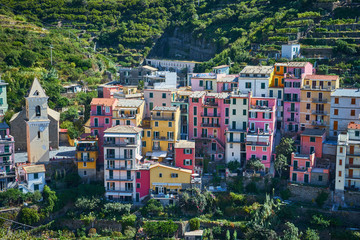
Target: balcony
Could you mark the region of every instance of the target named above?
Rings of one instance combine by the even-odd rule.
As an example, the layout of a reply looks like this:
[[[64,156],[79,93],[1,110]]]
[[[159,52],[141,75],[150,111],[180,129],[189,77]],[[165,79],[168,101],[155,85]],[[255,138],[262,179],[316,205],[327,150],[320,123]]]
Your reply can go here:
[[[263,105],[264,106],[256,105],[251,105],[249,111],[260,110],[264,110],[268,111],[272,110],[272,107],[267,106]]]
[[[169,137],[161,136],[162,137],[157,136],[152,139],[155,141],[174,141],[174,137],[171,137],[167,136]]]
[[[105,154],[105,159],[110,160],[133,160],[134,158],[134,156],[128,155],[130,156],[124,157],[124,156],[122,157],[114,155],[109,155]]]
[[[104,126],[105,125],[95,124],[91,124],[90,128],[103,128]]]
[[[346,168],[360,168],[360,164],[346,164]],[[359,153],[358,155],[360,155]]]
[[[300,99],[298,98],[284,98],[284,101],[287,102],[300,102]]]
[[[112,112],[110,111],[109,113],[101,112],[91,111],[91,116],[112,116]]]
[[[137,144],[134,142],[117,142],[105,141],[104,143],[104,147],[137,147]]]
[[[327,126],[327,122],[325,121],[312,121],[312,125],[315,126]]]
[[[0,151],[0,156],[7,155],[11,155],[12,153],[12,151]]]
[[[169,121],[173,121],[176,119],[172,116],[160,116],[152,115],[151,118],[153,120],[160,120]]]
[[[326,103],[329,101],[327,99],[321,98],[312,98],[312,102],[315,103]]]
[[[112,188],[108,188],[107,187],[106,192],[110,193],[108,192],[121,193],[131,193],[133,192],[133,188],[124,189]]]
[[[106,181],[121,181],[130,182],[134,180],[134,179],[133,177],[129,178],[118,178],[107,176],[106,177]]]
[[[316,86],[304,85],[302,88],[306,90],[321,90],[328,91],[335,90],[335,86]]]
[[[313,110],[312,113],[314,115],[327,115],[327,111],[319,110]]]
[[[189,112],[188,111],[185,107],[184,109],[181,109],[181,113],[185,114]]]
[[[288,108],[287,111],[290,112],[299,112],[299,109],[297,108]]]
[[[113,119],[135,119],[136,118],[136,114],[118,114],[118,116]]]
[[[218,103],[214,101],[205,101],[204,104],[205,107],[217,107],[218,105]]]
[[[133,168],[133,166],[106,166],[106,170],[132,170]]]
[[[293,171],[302,172],[308,172],[308,169],[312,169],[309,167],[294,167],[291,165],[289,166],[294,168],[293,169]]]
[[[346,175],[345,178],[348,179],[355,180],[359,180],[360,182],[360,175],[357,175],[353,176],[355,175],[349,176],[351,175]]]
[[[218,128],[221,126],[219,124],[211,123],[201,123],[201,126],[204,127]]]
[[[215,114],[217,115],[211,114],[207,114],[201,113],[201,116],[204,117],[209,117],[220,118],[220,114]]]
[[[297,123],[300,121],[297,119],[287,118],[287,122],[293,122]]]
[[[98,151],[98,147],[94,146],[88,147],[82,146],[84,147],[80,146],[77,146],[76,151]]]
[[[80,158],[82,159],[78,159],[75,161],[80,162],[93,162],[96,160],[93,158]]]

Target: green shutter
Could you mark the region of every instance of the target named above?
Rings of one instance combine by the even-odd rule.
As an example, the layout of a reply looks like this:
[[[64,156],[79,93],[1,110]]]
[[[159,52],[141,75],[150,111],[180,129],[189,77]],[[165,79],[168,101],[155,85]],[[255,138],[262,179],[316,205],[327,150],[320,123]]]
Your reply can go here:
[[[190,154],[192,154],[192,149],[190,149]]]
[[[186,163],[185,160],[183,160],[183,164],[185,167]]]
[[[263,119],[265,119],[265,113],[263,113]]]
[[[190,160],[190,164],[192,167],[192,160]]]
[[[183,149],[183,153],[186,154],[186,149]]]
[[[258,113],[256,111],[255,116],[256,119],[258,117]]]

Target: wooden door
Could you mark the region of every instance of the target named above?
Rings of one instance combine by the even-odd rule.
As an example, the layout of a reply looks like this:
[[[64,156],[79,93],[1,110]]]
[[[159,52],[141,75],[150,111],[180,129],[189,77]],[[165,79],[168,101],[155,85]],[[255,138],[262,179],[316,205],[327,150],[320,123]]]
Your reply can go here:
[[[354,146],[352,146],[354,145],[350,146],[350,154],[354,154]]]
[[[349,169],[349,177],[353,177],[353,169]]]
[[[349,158],[349,165],[353,165],[353,158]]]

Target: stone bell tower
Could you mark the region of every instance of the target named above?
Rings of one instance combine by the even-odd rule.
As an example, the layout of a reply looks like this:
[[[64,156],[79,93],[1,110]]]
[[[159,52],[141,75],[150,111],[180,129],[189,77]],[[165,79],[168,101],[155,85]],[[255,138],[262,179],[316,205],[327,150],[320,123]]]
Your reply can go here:
[[[31,87],[29,94],[26,98],[26,134],[28,161],[31,163],[44,162],[49,161],[49,127],[50,121],[48,117],[48,97],[45,92],[37,78],[35,78]]]

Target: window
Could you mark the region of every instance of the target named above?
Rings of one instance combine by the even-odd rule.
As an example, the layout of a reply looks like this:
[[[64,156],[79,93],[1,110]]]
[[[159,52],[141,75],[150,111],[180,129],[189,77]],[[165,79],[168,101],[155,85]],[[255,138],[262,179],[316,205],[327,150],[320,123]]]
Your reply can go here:
[[[193,114],[196,115],[197,115],[197,107],[192,108],[194,109]]]
[[[87,167],[87,162],[83,162],[83,167]]]
[[[137,183],[136,186],[138,189],[141,188],[141,184],[139,183]]]
[[[136,177],[137,179],[141,179],[141,172],[136,172]]]
[[[168,127],[172,127],[172,122],[168,122]]]
[[[245,84],[245,88],[251,88],[251,82],[246,82]]]
[[[153,98],[153,93],[151,91],[149,94],[149,98]]]
[[[273,97],[273,90],[269,90],[269,97]]]
[[[310,110],[309,109],[311,108],[311,104],[309,103],[306,104],[306,109]]]
[[[199,86],[201,86],[202,88],[203,84],[203,80],[200,80],[199,82]]]
[[[243,99],[243,105],[247,105],[247,99]]]
[[[176,173],[171,173],[171,178],[178,178],[178,174]]]
[[[264,153],[265,152],[267,151],[267,147],[263,147],[262,149]]]
[[[105,124],[109,124],[110,120],[109,122],[109,118],[105,118]]]
[[[320,183],[323,179],[323,176],[319,175],[321,176],[318,176],[318,181],[320,181]]]
[[[151,131],[147,131],[147,137],[150,137],[151,135]]]
[[[193,97],[192,102],[197,103],[199,102],[199,99],[198,98],[194,98]]]
[[[35,109],[36,115],[37,117],[41,116],[41,107],[40,106],[36,106]]]
[[[162,103],[162,106],[166,106],[166,103]]]
[[[251,155],[251,159],[256,159],[256,155]]]
[[[338,109],[334,109],[334,115],[338,115]]]
[[[265,83],[261,83],[261,89],[265,89]]]
[[[280,71],[280,67],[278,66],[276,66],[276,71],[279,72]]]
[[[278,90],[278,99],[282,99],[282,91],[280,90]]]
[[[340,147],[339,149],[340,153],[343,153],[343,147]]]
[[[236,98],[231,99],[233,100],[232,103],[234,105],[236,105]]]
[[[194,137],[197,137],[197,128],[194,128]]]
[[[192,160],[188,159],[185,159],[183,163],[185,166],[191,166],[192,164]]]
[[[339,98],[335,98],[334,100],[335,104],[339,104]]]
[[[311,98],[311,92],[307,92],[307,98]]]
[[[159,124],[156,120],[154,123],[155,128],[156,126],[157,128]]]
[[[98,136],[98,130],[94,130],[94,132],[93,132],[95,136]]]
[[[236,115],[236,109],[233,109],[232,114],[235,115]]]
[[[115,126],[116,125],[120,125],[120,120],[116,120]]]
[[[243,110],[243,115],[246,116],[247,112],[246,113],[246,109]]]
[[[3,98],[0,98],[0,105],[3,105]],[[1,88],[0,87],[0,89],[1,89]]]
[[[340,170],[338,173],[339,178],[340,177],[342,176],[342,172]]]
[[[351,110],[351,116],[355,116],[355,110]]]
[[[355,136],[358,137],[360,136],[360,131],[355,131]]]
[[[184,154],[191,154],[192,153],[192,149],[184,149]]]
[[[146,147],[146,141],[142,141],[142,147]]]
[[[339,164],[341,167],[342,163],[342,159],[339,160]]]
[[[149,105],[149,110],[152,110],[153,108],[153,102],[150,102]]]
[[[166,93],[162,93],[162,98],[165,99],[166,99]]]
[[[306,115],[305,117],[306,121],[309,121],[310,119],[310,115]]]
[[[34,179],[38,179],[39,178],[38,173],[34,173]]]
[[[162,173],[159,173],[159,178],[162,178]]]
[[[225,108],[225,116],[228,117],[229,115],[229,108]]]
[[[310,142],[315,142],[316,141],[315,137],[310,137]]]
[[[251,151],[255,151],[256,149],[255,145],[254,147],[253,145],[251,148]]]
[[[194,117],[193,123],[195,127],[196,125],[197,127],[197,117]]]
[[[354,98],[351,99],[351,104],[354,104],[352,105],[356,104],[356,99]]]
[[[39,184],[34,184],[34,191],[38,191],[39,189]]]
[[[110,107],[105,107],[105,111],[106,113],[110,113]]]
[[[233,144],[231,142],[229,146],[231,147],[229,148],[233,148]]]
[[[38,139],[42,138],[41,137],[41,133],[42,132],[38,131]]]
[[[262,158],[263,161],[266,161],[267,160],[267,156],[265,155],[263,155]]]

